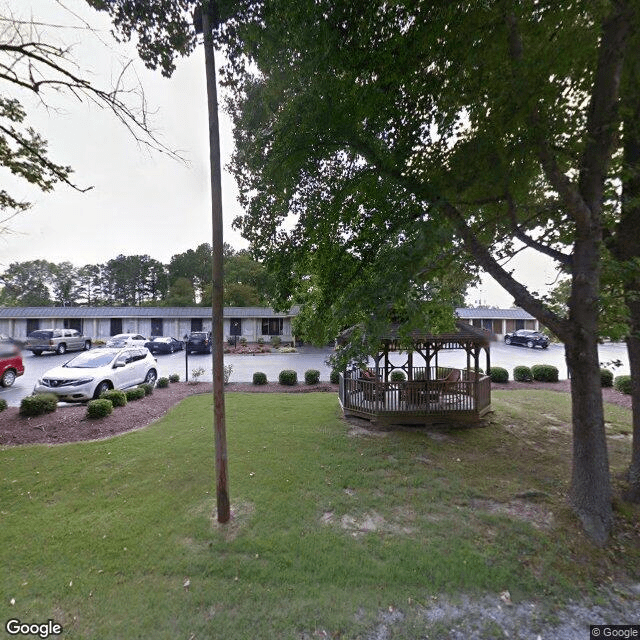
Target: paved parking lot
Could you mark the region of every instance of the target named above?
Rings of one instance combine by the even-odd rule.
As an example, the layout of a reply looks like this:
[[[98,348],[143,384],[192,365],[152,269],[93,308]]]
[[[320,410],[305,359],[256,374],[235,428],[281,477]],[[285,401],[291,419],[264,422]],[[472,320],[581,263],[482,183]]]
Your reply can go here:
[[[325,348],[301,347],[297,353],[287,354],[274,353],[261,355],[225,355],[225,364],[234,366],[230,382],[251,382],[254,373],[259,371],[266,373],[268,381],[277,381],[281,369],[292,369],[297,372],[299,380],[304,381],[304,372],[308,369],[320,370],[322,380],[328,381],[330,370],[325,361],[332,351]],[[491,365],[505,367],[512,377],[513,368],[518,365],[551,364],[558,367],[561,379],[567,378],[567,372],[563,345],[553,344],[546,350],[506,345],[500,341],[491,345]],[[4,398],[10,406],[18,406],[22,398],[31,393],[37,379],[49,369],[67,361],[76,354],[35,356],[26,351],[23,355],[25,366],[25,375],[17,379],[15,385],[8,389],[0,388],[0,398]],[[185,352],[177,352],[170,355],[157,356],[159,377],[177,373],[183,381],[187,370],[191,379],[194,369],[202,368],[206,371],[199,380],[211,382],[212,378],[211,355],[191,354],[185,367]],[[614,369],[614,375],[629,374],[629,368],[625,343],[601,344],[600,357],[602,365],[611,368],[611,362],[620,361],[622,365]],[[466,353],[459,351],[442,351],[439,355],[439,365],[466,368]],[[484,356],[479,365],[485,369]]]

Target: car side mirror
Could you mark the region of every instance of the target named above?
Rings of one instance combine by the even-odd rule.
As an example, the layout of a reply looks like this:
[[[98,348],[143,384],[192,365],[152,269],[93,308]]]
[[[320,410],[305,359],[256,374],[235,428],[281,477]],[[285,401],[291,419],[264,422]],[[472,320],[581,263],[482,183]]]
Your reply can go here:
[[[125,366],[126,364],[126,362],[121,360],[119,360],[115,362],[113,366],[115,368],[121,368]]]

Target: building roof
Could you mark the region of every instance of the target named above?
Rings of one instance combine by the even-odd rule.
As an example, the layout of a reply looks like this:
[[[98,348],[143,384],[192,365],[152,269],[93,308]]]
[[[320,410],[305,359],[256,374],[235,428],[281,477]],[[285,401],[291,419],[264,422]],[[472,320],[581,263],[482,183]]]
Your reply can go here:
[[[91,307],[78,306],[76,307],[0,307],[0,318],[25,319],[43,319],[62,318],[66,319],[81,318],[196,318],[211,318],[211,307],[113,307],[109,306]],[[224,318],[269,317],[289,317],[297,315],[299,307],[295,306],[287,312],[277,312],[269,307],[224,307]]]
[[[464,320],[475,319],[517,319],[532,320],[536,318],[521,308],[502,309],[496,308],[456,308],[456,314],[459,318]]]

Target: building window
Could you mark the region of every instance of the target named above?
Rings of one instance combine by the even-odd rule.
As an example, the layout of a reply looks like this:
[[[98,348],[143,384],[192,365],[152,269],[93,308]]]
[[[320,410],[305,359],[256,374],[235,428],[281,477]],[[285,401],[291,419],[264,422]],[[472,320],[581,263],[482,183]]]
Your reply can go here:
[[[27,335],[28,335],[34,331],[38,330],[40,327],[40,323],[39,319],[27,319],[26,324],[26,329]]]
[[[525,320],[523,319],[517,319],[515,322],[515,330],[521,330],[525,329]]]
[[[191,321],[191,331],[194,332],[199,332],[203,330],[203,322],[202,318],[192,318]]]
[[[112,336],[117,335],[123,333],[123,326],[121,318],[110,318],[110,335]]]
[[[63,319],[63,327],[66,329],[71,329],[76,330],[80,333],[82,333],[82,319]]]
[[[262,318],[262,335],[278,336],[283,334],[283,318]]]
[[[151,318],[151,334],[154,336],[163,336],[163,318]]]
[[[242,320],[238,318],[230,318],[230,336],[242,336]]]

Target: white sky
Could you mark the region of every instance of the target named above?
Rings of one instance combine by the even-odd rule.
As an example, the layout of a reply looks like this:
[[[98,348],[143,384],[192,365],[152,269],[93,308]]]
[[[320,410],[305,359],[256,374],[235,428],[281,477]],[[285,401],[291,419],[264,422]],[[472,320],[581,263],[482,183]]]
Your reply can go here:
[[[138,146],[129,133],[109,111],[52,94],[48,101],[54,108],[48,110],[31,99],[26,102],[29,121],[49,142],[50,156],[56,162],[74,167],[73,181],[81,187],[93,186],[90,192],[80,193],[61,183],[53,192],[43,193],[16,182],[10,193],[33,202],[33,207],[11,222],[12,234],[0,235],[0,271],[13,262],[40,259],[56,262],[68,261],[77,266],[104,262],[120,254],[146,254],[167,264],[172,256],[211,241],[208,130],[203,50],[201,45],[189,58],[180,60],[172,79],[164,79],[159,72],[147,71],[137,59],[134,47],[115,44],[109,35],[110,23],[105,15],[92,11],[83,0],[65,0],[65,4],[99,31],[101,41],[110,43],[111,51],[95,37],[80,30],[41,29],[49,39],[74,45],[73,54],[80,67],[100,84],[110,86],[109,79],[120,69],[116,56],[133,58],[152,116],[153,128],[168,147],[181,151],[186,164]],[[78,25],[79,21],[53,0],[0,0],[1,14],[7,15],[7,6],[14,15],[57,24]],[[225,241],[238,249],[248,245],[231,226],[233,218],[240,213],[235,182],[223,169],[223,204]],[[555,274],[552,265],[523,254],[513,261],[518,274],[535,291],[554,282]],[[487,275],[479,288],[469,293],[468,303],[508,307],[513,303],[511,297]],[[229,161],[233,143],[229,118],[220,110],[222,167]],[[0,174],[3,184],[11,183],[5,172]]]

